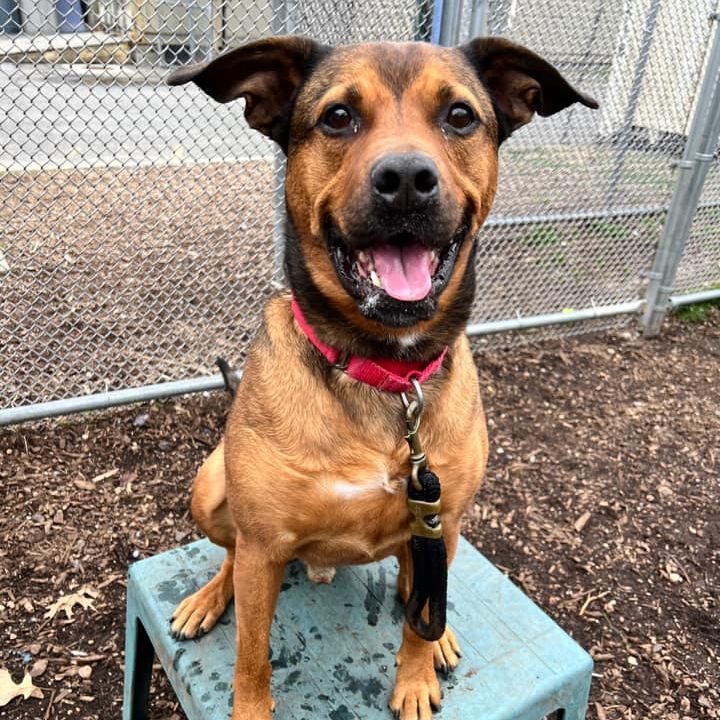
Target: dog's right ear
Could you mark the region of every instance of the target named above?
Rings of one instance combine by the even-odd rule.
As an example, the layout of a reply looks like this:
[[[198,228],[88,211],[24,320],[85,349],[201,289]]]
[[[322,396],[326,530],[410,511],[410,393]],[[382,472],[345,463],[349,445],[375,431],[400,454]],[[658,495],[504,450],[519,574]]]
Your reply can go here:
[[[597,101],[572,87],[556,68],[529,49],[501,37],[478,37],[459,48],[474,67],[478,75],[488,89],[495,104],[500,122],[500,143],[516,129],[528,123],[536,113],[544,117],[552,115],[577,102],[591,109],[598,109]]]
[[[241,97],[245,99],[245,116],[249,125],[274,140],[287,152],[290,114],[293,102],[301,85],[318,62],[329,52],[331,48],[319,44],[310,39],[298,36],[284,36],[264,39],[249,43],[208,62],[188,65],[173,72],[167,79],[169,86],[181,85],[192,81],[217,102],[226,103]]]

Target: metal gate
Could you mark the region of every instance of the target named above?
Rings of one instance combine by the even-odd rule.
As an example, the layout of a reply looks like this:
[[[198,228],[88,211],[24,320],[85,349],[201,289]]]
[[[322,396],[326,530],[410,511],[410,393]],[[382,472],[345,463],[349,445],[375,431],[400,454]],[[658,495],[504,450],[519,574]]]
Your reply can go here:
[[[511,343],[519,329],[553,335],[626,322],[643,313],[646,333],[656,333],[667,306],[720,295],[720,180],[716,150],[720,129],[718,0],[392,0],[332,2],[328,0],[101,0],[27,1],[1,0],[0,19],[0,424],[222,386],[211,362],[220,354],[241,365],[265,301],[280,281],[281,164],[270,142],[245,127],[240,103],[218,107],[193,87],[179,92],[162,84],[170,68],[264,35],[297,31],[331,43],[368,39],[419,40],[453,44],[475,34],[502,34],[534,49],[558,67],[572,83],[600,100],[599,112],[579,107],[526,126],[502,146],[500,187],[494,210],[479,238],[477,299],[469,332],[486,344]]]

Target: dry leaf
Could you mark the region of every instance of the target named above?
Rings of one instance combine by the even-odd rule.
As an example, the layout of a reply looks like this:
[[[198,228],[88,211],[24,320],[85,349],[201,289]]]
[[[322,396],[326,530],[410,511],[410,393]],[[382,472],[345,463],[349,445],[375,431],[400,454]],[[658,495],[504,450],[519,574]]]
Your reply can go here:
[[[26,672],[21,683],[17,684],[14,682],[8,670],[3,667],[0,671],[0,707],[4,706],[17,697],[22,695],[25,700],[29,698],[35,689],[30,674]]]
[[[39,659],[35,661],[30,669],[30,673],[29,673],[32,678],[35,678],[41,675],[46,671],[48,664],[48,659]]]
[[[83,609],[94,608],[93,602],[98,596],[98,591],[87,585],[83,585],[77,592],[62,596],[54,603],[49,608],[43,617],[49,619],[53,619],[60,611],[64,612],[68,620],[73,620],[73,611],[75,605],[80,605]]]

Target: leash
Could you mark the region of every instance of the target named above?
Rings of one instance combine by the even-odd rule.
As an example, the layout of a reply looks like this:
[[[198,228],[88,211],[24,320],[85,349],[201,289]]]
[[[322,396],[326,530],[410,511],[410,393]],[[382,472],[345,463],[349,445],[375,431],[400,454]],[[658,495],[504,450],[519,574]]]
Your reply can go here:
[[[408,495],[407,506],[411,517],[410,521],[412,566],[412,589],[406,605],[406,620],[417,636],[430,641],[439,639],[445,631],[447,598],[447,555],[441,522],[440,482],[436,474],[429,469],[427,458],[421,446],[418,432],[424,408],[424,399],[421,384],[441,369],[448,347],[444,348],[441,353],[428,364],[397,360],[392,358],[372,359],[356,356],[346,357],[338,350],[320,341],[304,316],[294,296],[291,296],[291,308],[297,324],[310,342],[331,365],[341,370],[354,379],[383,391],[399,394],[403,404],[406,427],[405,437],[410,449],[411,474],[407,484]],[[427,621],[421,615],[427,605]],[[414,393],[414,398],[409,398],[408,393]]]
[[[429,641],[438,640],[445,632],[447,603],[447,555],[440,516],[441,510],[441,488],[439,478],[429,469],[427,458],[420,443],[418,432],[424,406],[424,400],[420,382],[415,377],[411,380],[416,398],[410,400],[405,392],[401,394],[407,430],[405,437],[410,450],[411,474],[407,484],[408,496],[407,504],[412,518],[410,522],[412,562],[412,589],[406,605],[406,620],[417,636]],[[423,619],[422,613],[427,604],[428,620]]]

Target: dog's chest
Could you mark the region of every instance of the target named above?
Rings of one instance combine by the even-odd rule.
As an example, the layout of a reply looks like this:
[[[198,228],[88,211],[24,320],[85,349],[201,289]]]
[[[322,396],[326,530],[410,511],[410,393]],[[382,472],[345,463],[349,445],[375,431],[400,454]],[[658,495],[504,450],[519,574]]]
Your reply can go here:
[[[399,439],[387,434],[356,434],[354,443],[350,439],[336,444],[336,451],[325,456],[325,471],[315,474],[313,481],[313,507],[318,511],[310,534],[315,538],[321,537],[329,552],[340,552],[342,558],[334,558],[333,562],[364,562],[381,558],[395,551],[398,545],[408,540],[410,515],[407,504],[407,485],[410,472],[409,449],[399,430]],[[434,457],[440,458],[444,453],[436,453],[436,444],[429,439],[434,435],[429,433],[423,440],[431,463]],[[352,548],[352,558],[347,557],[347,548]]]
[[[379,502],[391,500],[390,496],[406,493],[407,479],[398,475],[391,476],[387,471],[381,470],[376,473],[362,474],[356,477],[338,478],[327,478],[324,484],[329,496],[328,500],[343,504],[365,498],[369,500],[374,499]]]
[[[398,545],[407,540],[409,533],[407,502],[407,480],[401,473],[383,468],[373,468],[340,475],[324,474],[317,478],[313,506],[319,510],[304,542],[302,555],[309,561],[326,565],[362,563],[380,559],[396,551]]]

